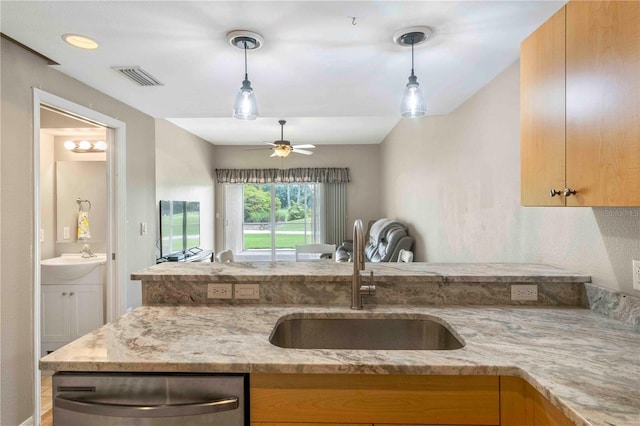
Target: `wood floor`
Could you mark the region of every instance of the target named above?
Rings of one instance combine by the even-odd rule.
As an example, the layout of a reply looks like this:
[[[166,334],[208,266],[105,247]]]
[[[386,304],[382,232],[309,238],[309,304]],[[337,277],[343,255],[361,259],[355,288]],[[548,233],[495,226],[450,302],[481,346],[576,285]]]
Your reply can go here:
[[[52,376],[43,374],[41,376],[41,417],[40,426],[52,426]]]
[[[49,409],[48,411],[43,414],[42,413],[40,426],[53,426],[52,409]]]

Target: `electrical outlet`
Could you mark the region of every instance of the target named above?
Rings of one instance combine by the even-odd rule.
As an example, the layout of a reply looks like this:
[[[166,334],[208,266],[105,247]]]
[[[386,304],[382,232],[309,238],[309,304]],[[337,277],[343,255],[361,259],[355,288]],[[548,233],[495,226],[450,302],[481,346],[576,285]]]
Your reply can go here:
[[[533,284],[534,285],[511,285],[511,301],[538,301],[538,290],[537,285]]]
[[[632,260],[633,274],[633,289],[638,290],[640,290],[640,260]]]
[[[235,284],[235,299],[259,299],[259,284]]]
[[[207,291],[207,298],[212,299],[232,299],[233,295],[233,284],[230,283],[226,284],[208,284]]]

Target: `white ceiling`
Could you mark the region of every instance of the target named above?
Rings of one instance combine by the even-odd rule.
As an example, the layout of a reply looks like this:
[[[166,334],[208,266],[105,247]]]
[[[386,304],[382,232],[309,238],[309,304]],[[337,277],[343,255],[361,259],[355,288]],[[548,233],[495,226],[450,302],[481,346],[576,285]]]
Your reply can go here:
[[[562,1],[165,1],[4,1],[0,2],[0,31],[59,63],[57,69],[153,117],[167,119],[210,142],[225,145],[254,145],[280,138],[279,119],[286,119],[285,138],[296,144],[339,144],[380,143],[399,120],[399,104],[410,70],[410,49],[393,44],[392,35],[402,28],[424,24],[435,29],[431,39],[415,49],[415,69],[426,100],[429,115],[448,114],[519,57],[519,43],[566,2]],[[243,77],[243,51],[230,46],[225,35],[233,29],[255,30],[265,38],[264,47],[248,53],[248,71],[259,105],[260,119],[248,123],[230,118],[232,103]],[[139,65],[165,85],[160,87],[139,87],[110,68],[114,66]],[[96,39],[101,45],[96,51],[84,51],[62,42],[61,34],[78,33]]]

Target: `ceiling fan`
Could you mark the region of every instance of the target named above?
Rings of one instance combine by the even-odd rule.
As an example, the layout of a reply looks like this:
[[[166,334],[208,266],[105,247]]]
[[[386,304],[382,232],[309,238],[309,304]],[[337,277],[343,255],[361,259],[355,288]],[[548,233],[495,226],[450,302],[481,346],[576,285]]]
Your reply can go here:
[[[272,146],[273,153],[270,157],[279,157],[283,158],[288,156],[292,152],[305,155],[311,155],[314,153],[305,149],[315,148],[315,146],[311,144],[295,145],[291,145],[291,143],[283,138],[283,129],[286,122],[285,120],[279,120],[279,124],[281,125],[281,139],[273,142],[267,142],[267,144]]]

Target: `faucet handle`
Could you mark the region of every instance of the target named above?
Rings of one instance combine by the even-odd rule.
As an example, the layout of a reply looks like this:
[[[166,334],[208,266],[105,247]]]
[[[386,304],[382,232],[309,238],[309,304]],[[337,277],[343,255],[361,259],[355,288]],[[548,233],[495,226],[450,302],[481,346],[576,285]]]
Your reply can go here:
[[[375,293],[376,289],[374,279],[374,273],[373,271],[369,271],[369,283],[367,284],[362,284],[360,287],[360,293],[364,295],[370,295],[368,296],[375,295]]]

